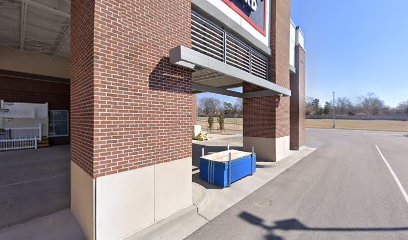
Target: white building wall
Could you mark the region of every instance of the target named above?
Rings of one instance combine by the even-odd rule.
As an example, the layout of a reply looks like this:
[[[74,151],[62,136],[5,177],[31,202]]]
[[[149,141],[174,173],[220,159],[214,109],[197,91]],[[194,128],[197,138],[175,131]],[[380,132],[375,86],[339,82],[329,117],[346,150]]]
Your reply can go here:
[[[48,104],[46,103],[42,104],[34,103],[5,102],[3,103],[3,108],[8,110],[8,112],[0,112],[0,128],[25,128],[38,127],[41,123],[42,131],[42,136],[48,136],[48,130],[49,126],[48,117]]]
[[[298,45],[302,46],[303,49],[305,49],[305,42],[304,35],[300,28],[297,28],[296,31],[296,45],[300,44]]]
[[[295,67],[295,56],[296,38],[296,26],[292,23],[291,22],[290,29],[290,65],[293,67]]]

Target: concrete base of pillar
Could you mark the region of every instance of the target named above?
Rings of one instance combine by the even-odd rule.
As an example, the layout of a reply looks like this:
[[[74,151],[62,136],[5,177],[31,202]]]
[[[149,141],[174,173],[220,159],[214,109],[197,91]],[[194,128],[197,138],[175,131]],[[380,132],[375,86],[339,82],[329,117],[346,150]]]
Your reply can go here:
[[[75,218],[80,226],[84,234],[85,238],[91,240],[95,239],[94,225],[95,213],[94,209],[95,205],[95,179],[94,179],[80,167],[75,163],[71,161],[71,210],[72,214]]]
[[[258,159],[269,161],[276,162],[281,160],[288,156],[290,152],[289,147],[290,149],[290,137],[288,136],[277,138],[272,138],[250,137],[245,137],[244,135],[243,141],[244,151],[252,151],[252,146],[254,146],[256,154]]]
[[[192,205],[192,176],[191,171],[192,159],[190,158],[179,160],[155,165],[111,175],[101,177],[93,179],[79,167],[75,163],[71,162],[72,170],[71,180],[72,188],[72,203],[71,210],[81,227],[87,239],[122,239],[139,231],[187,207]]]

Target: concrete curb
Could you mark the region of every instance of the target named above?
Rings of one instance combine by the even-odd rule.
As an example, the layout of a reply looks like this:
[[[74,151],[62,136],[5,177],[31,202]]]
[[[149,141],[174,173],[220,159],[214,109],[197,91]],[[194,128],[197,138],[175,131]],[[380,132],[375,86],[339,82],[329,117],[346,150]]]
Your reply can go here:
[[[193,202],[193,205],[197,207],[201,205],[206,200],[208,196],[207,191],[207,189],[206,189],[202,186],[201,185],[194,182],[192,184],[197,187],[201,189],[202,189],[202,193],[200,197],[199,197],[197,201]]]
[[[208,222],[208,221],[198,215],[196,206],[192,205],[176,213],[165,219],[130,236],[124,239],[129,240],[137,240],[141,239],[146,240],[152,240],[175,239],[183,239],[185,238]]]
[[[218,188],[211,188],[207,189],[206,194],[208,195],[204,201],[200,202],[197,206],[199,215],[209,221],[214,219],[225,211],[263,186],[289,169],[294,165],[316,150],[315,148],[303,147],[298,151],[291,151],[292,154],[283,160],[278,162],[260,162],[259,165],[261,165],[257,171],[256,174],[251,177],[245,178],[235,183],[229,188],[220,189]]]
[[[202,193],[192,205],[153,225],[127,238],[129,240],[144,239],[142,240],[184,239],[213,219],[218,216],[231,207],[263,186],[289,169],[294,165],[316,150],[315,148],[304,147],[290,156],[277,163],[264,163],[265,165],[274,164],[270,169],[262,171],[262,167],[257,173],[256,177],[248,178],[242,180],[234,184],[232,188],[216,189],[207,189],[197,183],[193,182],[193,188],[199,188]]]
[[[202,186],[192,181],[193,187],[200,190],[201,194],[197,199],[192,205],[149,227],[144,229],[139,232],[128,237],[126,240],[132,240],[141,239],[145,240],[172,239],[184,239],[192,233],[208,222],[208,220],[202,217],[198,213],[198,206],[206,201],[207,196],[207,190]]]

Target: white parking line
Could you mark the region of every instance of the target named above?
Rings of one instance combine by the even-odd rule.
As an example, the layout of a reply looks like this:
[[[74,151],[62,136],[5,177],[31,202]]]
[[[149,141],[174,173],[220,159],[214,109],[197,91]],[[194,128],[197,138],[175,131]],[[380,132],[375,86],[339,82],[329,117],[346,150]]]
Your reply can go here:
[[[408,205],[408,195],[406,191],[399,180],[397,176],[384,156],[377,145],[375,145],[375,146],[381,157],[387,166],[399,188],[402,194],[405,199],[405,200]]]

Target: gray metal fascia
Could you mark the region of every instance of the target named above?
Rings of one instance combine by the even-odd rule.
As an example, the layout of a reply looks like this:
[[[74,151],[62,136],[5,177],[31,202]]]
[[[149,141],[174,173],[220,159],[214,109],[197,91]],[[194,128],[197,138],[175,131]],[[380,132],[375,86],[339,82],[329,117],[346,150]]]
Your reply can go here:
[[[180,51],[177,46],[176,48],[171,49],[169,55],[169,59],[170,63],[178,65],[192,69],[194,69],[195,65],[187,62],[181,61],[181,51]]]
[[[277,93],[271,90],[260,90],[262,91],[247,92],[243,94],[243,97],[246,98],[263,97],[272,96],[281,96],[284,94],[275,94]]]
[[[233,97],[242,98],[243,98],[243,94],[238,92],[228,90],[221,88],[214,87],[197,83],[193,83],[192,86],[193,90],[197,90],[203,92],[207,92],[219,94]]]
[[[184,46],[178,46],[170,51],[170,62],[173,64],[179,64],[179,62],[186,62],[191,64],[198,65],[205,68],[211,69],[218,72],[241,80],[258,86],[275,92],[278,94],[282,94],[286,96],[291,96],[291,92],[290,90],[273,83],[244,71],[215,59],[191,49]]]

